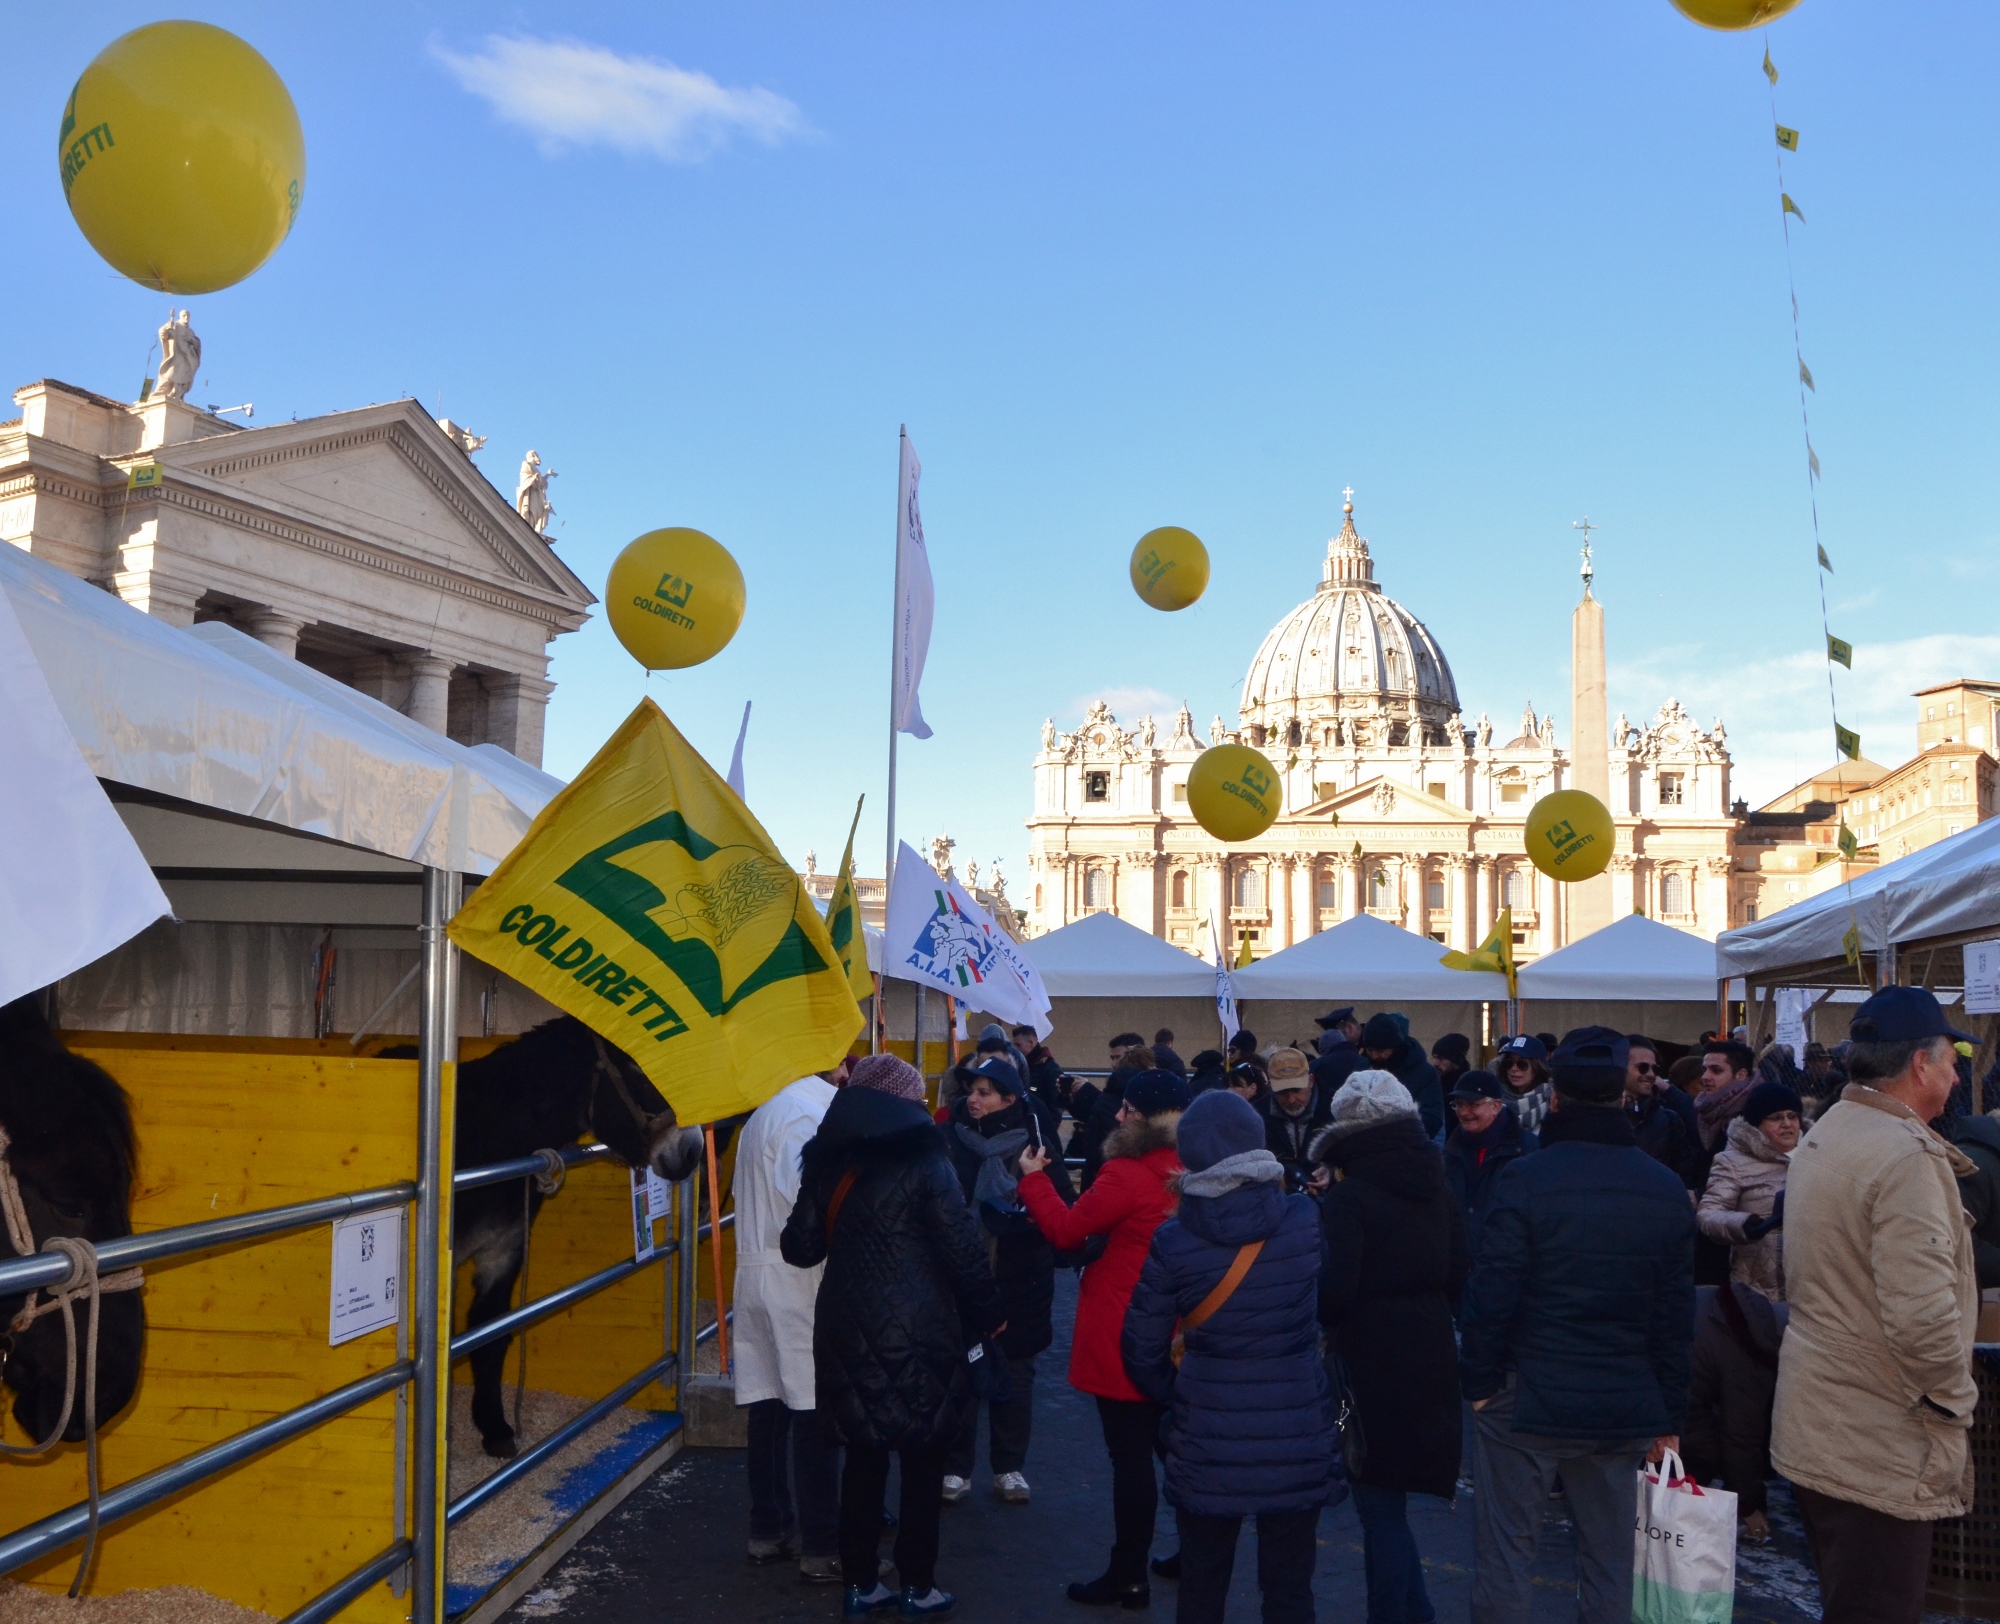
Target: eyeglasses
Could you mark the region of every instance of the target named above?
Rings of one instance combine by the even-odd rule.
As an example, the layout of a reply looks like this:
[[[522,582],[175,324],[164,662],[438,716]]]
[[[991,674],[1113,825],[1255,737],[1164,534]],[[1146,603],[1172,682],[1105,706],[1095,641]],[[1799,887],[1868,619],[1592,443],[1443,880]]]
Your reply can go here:
[[[1633,1061],[1630,1068],[1640,1074],[1654,1074],[1658,1071],[1655,1063]]]

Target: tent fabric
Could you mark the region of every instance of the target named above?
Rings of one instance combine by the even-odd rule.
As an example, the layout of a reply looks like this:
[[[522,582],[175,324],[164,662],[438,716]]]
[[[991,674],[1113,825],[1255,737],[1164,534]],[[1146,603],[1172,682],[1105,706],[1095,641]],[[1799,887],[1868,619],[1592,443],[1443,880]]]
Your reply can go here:
[[[1705,1002],[1712,1009],[1716,999],[1718,974],[1715,943],[1634,913],[1520,969],[1517,978],[1520,998],[1543,1000],[1607,999],[1658,1002]]]
[[[1495,972],[1451,970],[1439,963],[1448,948],[1439,943],[1363,913],[1235,973],[1234,980],[1238,1000],[1296,999],[1353,1002],[1404,1000],[1445,1002],[1506,1000],[1506,978]]]
[[[1719,972],[1738,975],[1760,974],[1843,957],[1843,939],[1851,924],[1859,928],[1864,952],[1877,953],[1893,945],[1946,934],[2000,927],[2000,820],[1989,820],[1765,918],[1722,934],[1717,943]]]
[[[0,581],[66,724],[94,776],[429,866],[479,874],[491,872],[561,783],[496,749],[460,746],[387,707],[220,624],[178,629],[18,548],[0,546]]]
[[[1213,1009],[1215,971],[1208,963],[1109,913],[1095,913],[1027,942],[1022,950],[1039,971],[1051,998],[1102,997],[1207,997]]]

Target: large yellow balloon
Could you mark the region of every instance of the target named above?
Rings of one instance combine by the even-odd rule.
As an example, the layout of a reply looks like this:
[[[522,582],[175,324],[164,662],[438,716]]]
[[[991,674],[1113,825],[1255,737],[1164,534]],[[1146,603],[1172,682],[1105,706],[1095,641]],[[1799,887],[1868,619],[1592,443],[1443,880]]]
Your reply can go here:
[[[689,668],[713,657],[729,643],[742,622],[746,599],[744,576],[732,555],[710,536],[692,528],[676,527],[651,531],[630,542],[614,562],[604,591],[609,621],[621,644],[648,670]]]
[[[1538,869],[1559,881],[1572,882],[1593,878],[1608,867],[1615,845],[1615,829],[1611,815],[1603,803],[1587,792],[1572,789],[1554,792],[1533,804],[1526,819],[1525,842],[1529,858]]]
[[[88,241],[116,270],[150,288],[194,295],[227,287],[256,271],[285,239],[296,217],[305,182],[305,148],[296,108],[280,77],[254,48],[225,30],[197,21],[169,21],[146,25],[113,41],[85,68],[64,108],[59,137],[60,174],[72,214]]]
[[[1801,0],[1671,0],[1676,9],[1695,22],[1715,30],[1740,31],[1761,26],[1794,9]]]
[[[1194,604],[1204,593],[1211,571],[1205,545],[1188,530],[1173,525],[1154,529],[1143,536],[1132,551],[1129,568],[1132,585],[1143,601],[1161,611],[1177,611]]]
[[[1219,840],[1234,843],[1252,839],[1272,825],[1282,805],[1279,775],[1269,759],[1253,748],[1238,744],[1222,744],[1203,751],[1191,768],[1187,784],[1188,806],[1203,829]]]

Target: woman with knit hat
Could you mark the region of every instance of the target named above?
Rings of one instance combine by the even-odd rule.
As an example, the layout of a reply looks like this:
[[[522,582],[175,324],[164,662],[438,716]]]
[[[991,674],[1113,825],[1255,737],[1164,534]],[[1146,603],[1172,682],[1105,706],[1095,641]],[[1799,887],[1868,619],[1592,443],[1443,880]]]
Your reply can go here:
[[[934,1584],[945,1459],[973,1391],[967,1351],[1001,1326],[1001,1311],[985,1244],[924,1103],[923,1079],[912,1066],[891,1054],[861,1058],[803,1151],[800,1192],[779,1243],[784,1260],[800,1269],[827,1264],[816,1305],[814,1336],[817,1407],[823,1426],[847,1448],[842,1474],[839,1541],[849,1618],[898,1607],[903,1618],[942,1618],[955,1609],[955,1599]],[[903,1588],[896,1592],[879,1581],[876,1558],[891,1454],[900,1458],[900,1513],[894,1556]]]
[[[1776,1303],[1785,1302],[1782,1238],[1783,1196],[1791,1156],[1801,1139],[1803,1106],[1799,1093],[1779,1081],[1759,1081],[1746,1095],[1741,1113],[1728,1123],[1725,1148],[1714,1160],[1697,1211],[1697,1225],[1703,1237],[1730,1248],[1730,1279],[1749,1286]]]
[[[1068,1586],[1069,1598],[1084,1604],[1143,1608],[1149,1601],[1148,1558],[1158,1503],[1153,1454],[1160,1410],[1127,1376],[1119,1342],[1130,1300],[1155,1231],[1174,1208],[1168,1181],[1181,1170],[1176,1147],[1177,1125],[1188,1104],[1187,1083],[1170,1072],[1154,1069],[1132,1074],[1124,1083],[1117,1125],[1105,1140],[1103,1170],[1073,1206],[1066,1206],[1049,1180],[1049,1151],[1029,1146],[1020,1155],[1019,1197],[1047,1241],[1059,1252],[1078,1251],[1091,1237],[1106,1236],[1104,1253],[1085,1267],[1080,1285],[1069,1375],[1072,1386],[1095,1397],[1113,1472],[1114,1540],[1106,1573]]]
[[[1318,1211],[1311,1197],[1285,1193],[1283,1166],[1265,1146],[1264,1124],[1253,1108],[1229,1091],[1212,1091],[1190,1105],[1179,1124],[1180,1210],[1157,1230],[1124,1322],[1121,1349],[1127,1375],[1145,1397],[1171,1411],[1165,1470],[1168,1499],[1177,1507],[1181,1537],[1178,1624],[1222,1624],[1242,1519],[1257,1516],[1259,1581],[1266,1624],[1310,1624],[1317,1521],[1323,1507],[1344,1497],[1340,1458],[1319,1346],[1318,1299],[1322,1249]],[[1178,1330],[1184,1351],[1173,1357]]]

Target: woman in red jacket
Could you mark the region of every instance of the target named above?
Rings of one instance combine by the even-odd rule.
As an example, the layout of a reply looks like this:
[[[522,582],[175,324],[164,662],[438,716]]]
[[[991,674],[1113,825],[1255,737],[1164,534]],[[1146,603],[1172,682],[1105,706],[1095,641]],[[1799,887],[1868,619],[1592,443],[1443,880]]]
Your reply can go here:
[[[1104,1253],[1083,1270],[1073,1337],[1069,1381],[1080,1391],[1095,1395],[1113,1471],[1114,1545],[1106,1574],[1068,1587],[1070,1599],[1087,1604],[1142,1608],[1149,1604],[1148,1561],[1157,1503],[1153,1448],[1161,1409],[1144,1398],[1125,1373],[1120,1344],[1126,1311],[1157,1229],[1175,1207],[1167,1182],[1181,1171],[1175,1144],[1176,1125],[1189,1100],[1185,1080],[1164,1070],[1147,1070],[1127,1079],[1116,1128],[1105,1138],[1103,1170],[1074,1206],[1065,1206],[1045,1172],[1048,1154],[1038,1146],[1023,1151],[1018,1196],[1047,1240],[1059,1252],[1079,1250],[1091,1237],[1106,1236]]]

